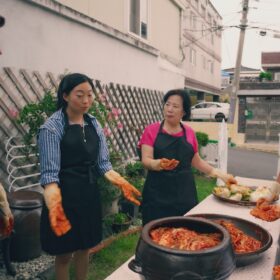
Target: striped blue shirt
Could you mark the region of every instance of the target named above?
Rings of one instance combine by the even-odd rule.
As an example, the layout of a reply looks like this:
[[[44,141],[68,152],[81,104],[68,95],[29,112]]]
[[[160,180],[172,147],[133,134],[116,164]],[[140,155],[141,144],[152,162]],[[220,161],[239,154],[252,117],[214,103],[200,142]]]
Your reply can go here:
[[[58,110],[40,127],[38,139],[39,156],[40,160],[40,166],[41,176],[40,181],[41,185],[44,185],[55,182],[59,184],[59,176],[61,160],[60,143],[62,139],[64,132],[64,127],[65,123],[64,116],[62,110]],[[95,128],[100,140],[99,143],[99,153],[97,161],[97,167],[100,174],[103,175],[108,171],[112,169],[112,166],[110,162],[108,149],[105,136],[101,127],[96,118],[88,114]]]

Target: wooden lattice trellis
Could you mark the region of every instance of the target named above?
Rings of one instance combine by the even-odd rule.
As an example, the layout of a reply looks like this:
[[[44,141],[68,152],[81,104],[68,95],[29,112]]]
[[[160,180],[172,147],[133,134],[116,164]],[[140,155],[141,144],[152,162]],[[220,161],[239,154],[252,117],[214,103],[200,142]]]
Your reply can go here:
[[[97,97],[100,94],[105,94],[110,105],[121,110],[120,121],[123,125],[122,130],[112,125],[111,128],[110,141],[117,152],[120,152],[124,159],[132,158],[137,156],[136,147],[138,141],[146,125],[159,120],[162,118],[162,103],[163,93],[158,91],[139,88],[111,83],[107,84],[102,84],[99,80],[94,80],[94,93]],[[7,174],[7,165],[5,147],[5,142],[12,136],[19,138],[23,136],[27,129],[17,123],[13,115],[15,112],[21,110],[26,104],[38,101],[43,97],[45,92],[49,90],[56,90],[62,75],[55,75],[49,72],[45,73],[40,73],[37,71],[29,71],[22,69],[19,70],[7,67],[0,69],[0,135],[1,139],[0,144],[0,180],[6,188],[8,187]]]

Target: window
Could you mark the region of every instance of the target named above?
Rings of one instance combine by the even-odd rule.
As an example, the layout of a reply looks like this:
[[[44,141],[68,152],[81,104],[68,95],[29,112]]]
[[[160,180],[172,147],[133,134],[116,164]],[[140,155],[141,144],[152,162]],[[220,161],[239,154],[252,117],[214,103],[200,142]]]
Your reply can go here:
[[[201,13],[203,18],[205,18],[206,14],[206,9],[202,4],[201,7]]]
[[[192,65],[196,65],[196,51],[194,49],[190,48],[190,62]]]
[[[205,56],[202,56],[202,62],[204,71],[205,70],[207,69],[207,65]]]
[[[211,31],[211,44],[214,44],[214,38],[215,30],[214,32],[215,28],[216,27],[212,26]]]
[[[210,25],[211,25],[212,21],[212,17],[208,12],[207,16],[207,20]]]
[[[130,23],[129,28],[130,32],[134,33],[142,37],[142,38],[147,39],[148,35],[148,1],[150,0],[130,0]]]
[[[206,28],[204,24],[202,24],[201,32],[201,36],[204,37],[205,35],[205,30]]]
[[[210,60],[208,60],[208,69],[210,73],[214,73],[214,62]]]
[[[196,109],[205,108],[206,108],[206,104],[199,104],[195,106]]]
[[[199,9],[199,4],[198,0],[194,0],[194,5],[197,10]]]
[[[280,81],[280,72],[276,72],[274,78],[275,80]]]
[[[222,107],[217,105],[217,104],[208,103],[206,107],[207,108],[219,108]]]
[[[191,12],[190,17],[190,25],[192,29],[195,29],[196,27],[196,15],[195,14]]]

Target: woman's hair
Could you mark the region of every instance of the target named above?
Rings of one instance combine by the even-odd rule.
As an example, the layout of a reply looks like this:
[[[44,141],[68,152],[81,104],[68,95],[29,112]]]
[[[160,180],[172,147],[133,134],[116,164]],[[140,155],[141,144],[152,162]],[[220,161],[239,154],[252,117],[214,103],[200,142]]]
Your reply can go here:
[[[83,74],[77,73],[72,73],[74,74],[69,74],[63,77],[59,85],[57,93],[57,109],[65,108],[67,107],[67,103],[64,99],[63,96],[64,94],[69,95],[70,93],[76,86],[85,82],[88,82],[91,86],[93,90],[94,86],[92,80],[87,76]]]
[[[191,111],[191,102],[190,97],[187,90],[183,89],[174,89],[176,90],[171,90],[166,93],[163,98],[164,105],[168,100],[170,96],[172,96],[176,95],[181,97],[183,101],[183,109],[185,113],[185,114],[182,119],[183,120],[185,121],[190,119]]]

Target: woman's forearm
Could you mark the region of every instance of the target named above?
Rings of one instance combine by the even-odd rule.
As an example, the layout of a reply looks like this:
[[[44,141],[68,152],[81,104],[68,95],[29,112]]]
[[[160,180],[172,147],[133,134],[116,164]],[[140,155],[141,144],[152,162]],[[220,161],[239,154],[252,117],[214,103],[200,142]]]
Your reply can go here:
[[[213,169],[213,167],[204,160],[202,159],[201,158],[198,153],[196,153],[193,158],[192,161],[192,166],[197,169],[201,172],[206,173],[204,174],[209,174]]]

